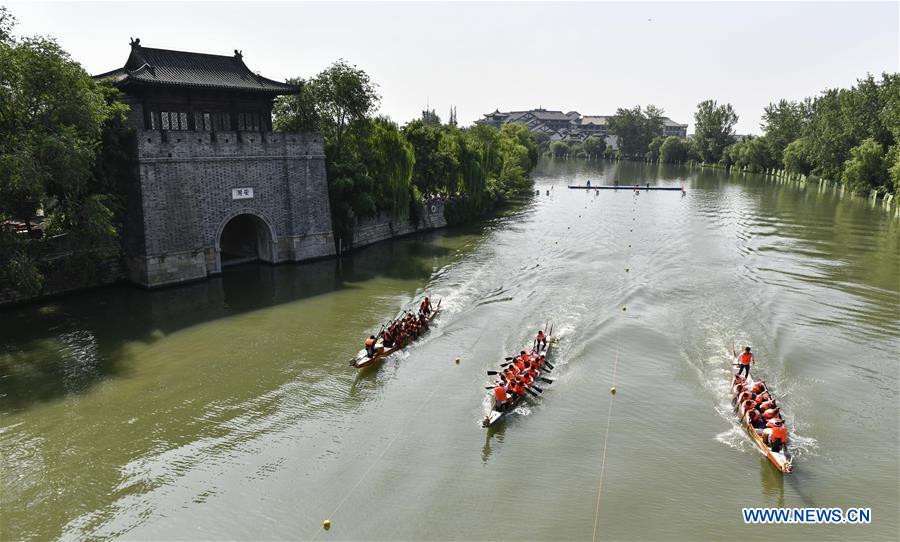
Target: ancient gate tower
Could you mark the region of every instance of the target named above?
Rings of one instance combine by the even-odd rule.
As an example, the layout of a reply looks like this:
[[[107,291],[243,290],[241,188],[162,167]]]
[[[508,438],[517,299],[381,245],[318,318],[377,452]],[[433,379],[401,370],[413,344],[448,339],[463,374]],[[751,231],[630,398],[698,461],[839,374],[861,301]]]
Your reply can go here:
[[[124,67],[95,77],[110,82],[123,91],[130,106],[129,122],[136,132],[139,179],[129,196],[129,221],[124,240],[129,278],[140,285],[153,287],[203,278],[221,271],[226,264],[258,259],[267,262],[303,261],[335,254],[326,181],[323,140],[319,134],[273,133],[271,116],[273,100],[279,95],[298,93],[301,87],[274,81],[252,73],[237,50],[233,57],[141,47],[140,40],[132,40],[130,54]]]

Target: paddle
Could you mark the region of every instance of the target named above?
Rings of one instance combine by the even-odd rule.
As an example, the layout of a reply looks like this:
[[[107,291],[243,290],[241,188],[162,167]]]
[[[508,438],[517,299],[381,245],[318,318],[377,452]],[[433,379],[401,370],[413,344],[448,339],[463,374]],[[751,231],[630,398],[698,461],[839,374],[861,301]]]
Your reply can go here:
[[[541,380],[549,384],[553,383],[553,380],[542,377],[540,377],[540,381]]]
[[[529,387],[524,387],[525,391],[532,395],[536,397],[538,397],[538,394],[534,393]]]
[[[496,375],[501,374],[497,371],[487,371],[487,375],[492,376],[492,375]]]

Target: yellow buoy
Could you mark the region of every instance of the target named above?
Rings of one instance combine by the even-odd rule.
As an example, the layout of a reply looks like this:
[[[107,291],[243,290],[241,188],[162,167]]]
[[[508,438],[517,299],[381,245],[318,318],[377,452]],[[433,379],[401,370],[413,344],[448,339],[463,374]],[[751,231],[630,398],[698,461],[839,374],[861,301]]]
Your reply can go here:
[[[616,388],[614,387],[612,387],[610,391],[610,392],[612,395],[616,395]]]
[[[330,520],[327,519],[323,521],[323,527],[325,530],[329,530],[331,525],[331,524]]]
[[[622,311],[626,311],[626,307],[623,306]]]
[[[455,363],[458,364],[460,363],[460,358],[458,357],[456,358],[455,359]]]

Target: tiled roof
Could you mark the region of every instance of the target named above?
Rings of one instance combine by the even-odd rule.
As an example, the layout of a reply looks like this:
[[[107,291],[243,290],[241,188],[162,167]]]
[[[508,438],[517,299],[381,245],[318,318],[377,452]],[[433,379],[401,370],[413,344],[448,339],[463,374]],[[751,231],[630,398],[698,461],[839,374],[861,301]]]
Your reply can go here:
[[[583,116],[581,122],[582,126],[590,124],[599,125],[608,125],[608,117],[604,116]]]
[[[667,117],[664,117],[662,120],[664,124],[664,126],[671,127],[685,127],[685,128],[689,125],[685,124],[682,124],[678,123]]]
[[[543,120],[563,120],[567,121],[571,120],[567,115],[560,111],[535,110],[531,112],[537,119]]]
[[[99,80],[109,80],[120,86],[131,83],[171,86],[195,87],[278,94],[289,94],[298,93],[301,87],[272,80],[253,73],[243,62],[241,53],[236,50],[234,56],[227,56],[142,47],[137,39],[132,44],[132,50],[124,67],[94,77]]]

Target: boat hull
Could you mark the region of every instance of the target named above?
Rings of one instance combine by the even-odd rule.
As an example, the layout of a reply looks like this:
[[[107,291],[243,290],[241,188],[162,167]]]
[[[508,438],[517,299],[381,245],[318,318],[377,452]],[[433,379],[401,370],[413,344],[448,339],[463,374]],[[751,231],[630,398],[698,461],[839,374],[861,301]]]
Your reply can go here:
[[[777,469],[784,473],[790,473],[792,470],[792,458],[789,453],[787,445],[783,446],[780,452],[773,452],[765,443],[762,435],[758,434],[755,428],[747,421],[746,416],[741,416],[739,405],[735,405],[735,412],[740,418],[741,423],[758,448],[770,461]],[[757,382],[750,378],[747,379],[747,383],[751,386]],[[770,390],[769,394],[772,395]]]

